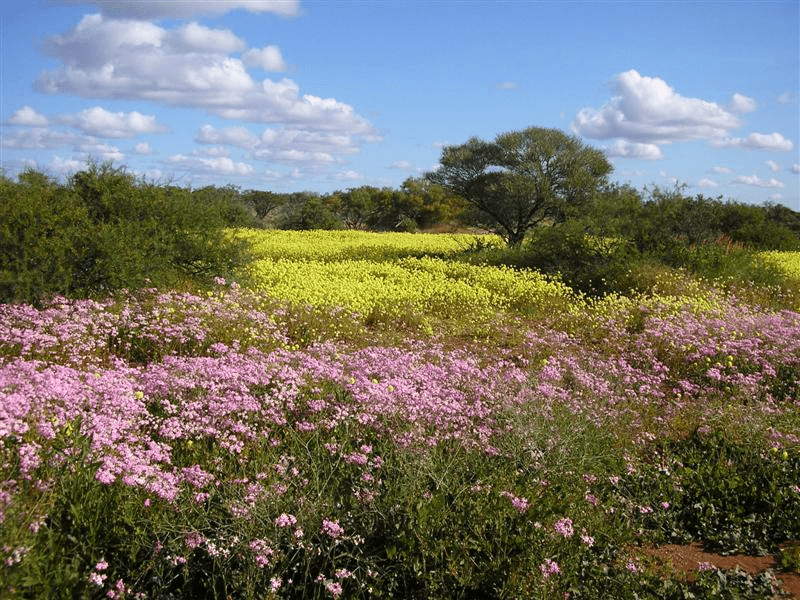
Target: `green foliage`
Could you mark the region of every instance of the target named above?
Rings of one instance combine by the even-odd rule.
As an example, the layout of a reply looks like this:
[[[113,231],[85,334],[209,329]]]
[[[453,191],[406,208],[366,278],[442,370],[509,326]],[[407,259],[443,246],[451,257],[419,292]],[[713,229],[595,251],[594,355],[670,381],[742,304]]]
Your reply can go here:
[[[17,183],[5,178],[0,178],[0,295],[1,302],[15,302],[34,301],[45,293],[68,294],[80,285],[77,268],[94,244],[94,240],[86,232],[90,231],[91,223],[87,209],[74,194],[43,174],[28,169],[20,175]]]
[[[498,234],[512,247],[521,244],[528,230],[542,222],[563,222],[582,206],[590,202],[612,168],[601,151],[585,146],[577,137],[570,137],[558,130],[531,127],[524,130],[500,134],[490,143],[474,137],[461,146],[449,146],[443,149],[439,169],[426,175],[427,179],[462,197],[476,208],[483,217],[485,226]]]
[[[319,195],[303,194],[299,201],[295,201],[294,206],[287,207],[288,211],[281,219],[278,224],[280,229],[295,230],[330,230],[343,229],[344,225]]]
[[[233,189],[204,188],[196,192],[171,186],[160,186],[138,180],[124,170],[108,164],[92,164],[72,176],[65,186],[33,171],[24,172],[15,183],[4,178],[0,183],[2,222],[0,226],[0,252],[4,258],[0,279],[0,302],[36,302],[46,295],[57,294],[74,297],[102,294],[122,288],[174,286],[190,280],[202,283],[230,273],[244,260],[244,248],[225,228],[252,222]]]
[[[655,448],[657,460],[626,478],[621,485],[622,493],[632,507],[649,506],[653,511],[639,511],[638,518],[645,529],[658,532],[663,540],[681,543],[692,539],[702,541],[706,549],[727,554],[740,553],[762,555],[776,551],[780,543],[800,538],[800,522],[796,519],[800,506],[800,496],[793,488],[800,479],[800,448],[770,449],[756,444],[731,441],[719,432],[695,432],[685,440],[665,442]],[[664,501],[670,505],[664,510],[656,509]]]

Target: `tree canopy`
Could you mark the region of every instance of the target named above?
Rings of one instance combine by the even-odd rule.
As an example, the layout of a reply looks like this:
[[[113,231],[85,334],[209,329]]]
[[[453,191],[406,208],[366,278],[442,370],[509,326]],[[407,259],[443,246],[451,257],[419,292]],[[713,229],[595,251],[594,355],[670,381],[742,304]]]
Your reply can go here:
[[[481,224],[499,235],[512,247],[521,244],[528,230],[543,221],[562,222],[577,208],[591,200],[612,169],[603,152],[585,145],[576,137],[569,136],[556,129],[531,127],[523,130],[499,134],[492,143],[473,137],[464,144],[444,147],[438,170],[425,174],[428,180],[462,197],[474,207],[482,220]]]

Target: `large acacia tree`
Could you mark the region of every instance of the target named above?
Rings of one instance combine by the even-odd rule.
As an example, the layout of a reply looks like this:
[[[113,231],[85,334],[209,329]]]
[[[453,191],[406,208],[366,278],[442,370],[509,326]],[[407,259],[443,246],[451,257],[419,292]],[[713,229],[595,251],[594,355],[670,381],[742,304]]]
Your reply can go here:
[[[426,175],[427,179],[462,197],[476,209],[482,225],[497,233],[511,246],[520,245],[529,229],[545,221],[556,223],[563,222],[573,210],[589,202],[612,169],[603,152],[585,145],[576,137],[569,136],[556,129],[531,127],[523,130],[499,134],[492,143],[473,137],[463,145],[448,146],[443,149],[439,169]]]

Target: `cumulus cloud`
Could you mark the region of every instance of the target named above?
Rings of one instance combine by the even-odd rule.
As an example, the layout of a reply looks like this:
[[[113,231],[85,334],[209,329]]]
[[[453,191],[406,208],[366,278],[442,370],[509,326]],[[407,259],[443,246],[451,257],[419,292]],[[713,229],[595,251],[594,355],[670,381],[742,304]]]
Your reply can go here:
[[[142,114],[136,111],[127,113],[121,112],[111,112],[99,107],[93,107],[71,115],[63,115],[57,118],[59,122],[76,128],[91,136],[110,138],[129,138],[146,133],[161,133],[167,131],[166,127],[157,123],[155,116]]]
[[[355,181],[363,179],[362,175],[352,170],[336,173],[331,177],[335,180],[340,181]]]
[[[617,75],[615,82],[615,96],[599,109],[585,108],[580,111],[572,125],[574,132],[591,138],[602,139],[620,138],[640,143],[661,144],[679,141],[724,137],[729,130],[740,127],[742,123],[733,113],[718,104],[700,99],[681,96],[662,79],[640,75],[637,71],[631,70]]]
[[[732,169],[722,166],[715,166],[711,168],[711,172],[717,173],[720,174],[727,174],[732,172]]]
[[[705,140],[715,147],[730,147],[760,150],[791,150],[794,144],[777,132],[768,134],[752,133],[743,138],[732,137],[731,132],[744,124],[738,116],[753,111],[758,107],[754,99],[739,93],[734,93],[726,105],[681,95],[661,78],[640,75],[636,70],[629,70],[616,76],[613,82],[614,96],[600,108],[587,107],[580,110],[572,124],[572,132],[586,137],[604,140],[618,138],[618,142],[609,149],[609,155],[636,158],[656,158],[658,146],[675,142]]]
[[[3,141],[3,147],[8,149],[33,150],[52,149],[80,143],[82,138],[72,133],[56,131],[46,128],[37,128],[31,129],[26,129],[13,132],[11,135],[5,134]]]
[[[757,103],[753,99],[738,93],[734,93],[727,107],[730,112],[742,114],[752,112],[757,109]]]
[[[775,178],[771,178],[768,180],[764,180],[755,175],[749,175],[745,176],[739,176],[735,178],[734,183],[747,185],[764,188],[781,188],[785,187],[783,183]]]
[[[769,167],[771,171],[775,172],[779,172],[781,169],[780,165],[779,165],[775,162],[771,160],[767,160],[766,163]]]
[[[134,152],[139,155],[149,155],[154,153],[148,142],[143,142],[135,145],[134,148]]]
[[[714,140],[710,143],[716,147],[724,147],[741,148],[759,150],[769,150],[790,151],[794,146],[792,141],[787,139],[780,133],[774,132],[770,134],[752,133],[744,138],[726,138],[718,140]]]
[[[175,30],[172,36],[172,42],[177,50],[193,51],[227,53],[241,51],[247,47],[246,43],[228,29],[211,29],[195,22],[191,22]]]
[[[698,181],[697,186],[701,188],[708,189],[714,188],[720,186],[716,181],[706,178],[705,178]]]
[[[78,151],[93,159],[103,161],[110,161],[123,162],[125,159],[125,155],[120,149],[115,146],[94,140],[90,139],[86,139],[77,146]]]
[[[85,16],[74,29],[63,35],[53,37],[44,44],[44,52],[61,63],[59,68],[41,73],[35,84],[37,91],[52,94],[72,94],[88,98],[139,99],[170,105],[203,109],[224,118],[263,123],[280,123],[296,129],[334,131],[360,136],[362,142],[382,140],[369,121],[355,113],[352,107],[335,99],[301,93],[296,83],[288,79],[255,81],[246,70],[246,64],[280,66],[274,61],[280,56],[268,49],[245,52],[245,59],[229,55],[245,47],[244,42],[227,30],[211,29],[196,23],[173,29],[168,29],[147,21],[112,19],[96,14]]]
[[[251,176],[255,173],[255,169],[249,164],[242,162],[236,162],[228,157],[209,157],[187,156],[180,153],[169,158],[167,161],[173,164],[185,166],[193,170],[203,171],[207,173],[215,175],[236,176]]]
[[[300,163],[323,165],[340,161],[341,156],[359,153],[359,146],[354,136],[326,131],[309,131],[282,127],[265,129],[259,137],[243,127],[216,128],[211,125],[203,125],[194,140],[200,144],[223,144],[248,150],[252,159],[269,162]]]
[[[9,118],[7,122],[12,125],[26,126],[31,127],[43,127],[49,125],[49,120],[44,116],[38,113],[32,108],[26,105],[19,109]]]
[[[798,163],[795,164],[794,163],[790,169],[790,170],[792,173],[799,174],[800,172],[800,164],[796,164]]]
[[[104,15],[116,17],[145,19],[156,18],[173,18],[184,19],[203,14],[220,14],[239,9],[243,9],[253,13],[271,12],[283,16],[296,16],[299,12],[299,0],[190,0],[155,2],[151,0],[138,0],[122,2],[115,0],[73,0],[72,3],[87,4],[94,4],[100,6]]]
[[[618,140],[611,146],[605,148],[606,154],[611,157],[637,158],[648,160],[659,160],[664,158],[662,151],[656,144],[650,144],[630,142],[623,140]]]
[[[202,144],[221,144],[230,145],[243,148],[252,148],[258,145],[260,139],[246,128],[238,126],[219,129],[207,124],[202,126],[195,138],[195,141]]]
[[[257,66],[269,71],[278,72],[282,72],[288,69],[280,50],[277,46],[271,45],[265,47],[256,49],[254,48],[249,50],[242,55],[242,60],[245,65],[252,66]]]
[[[84,163],[76,159],[64,159],[58,156],[53,156],[48,166],[48,169],[53,172],[62,175],[70,175],[79,171],[85,167]]]
[[[402,169],[400,170],[410,169],[412,165],[409,161],[403,160],[399,160],[391,163],[387,168],[396,169]]]

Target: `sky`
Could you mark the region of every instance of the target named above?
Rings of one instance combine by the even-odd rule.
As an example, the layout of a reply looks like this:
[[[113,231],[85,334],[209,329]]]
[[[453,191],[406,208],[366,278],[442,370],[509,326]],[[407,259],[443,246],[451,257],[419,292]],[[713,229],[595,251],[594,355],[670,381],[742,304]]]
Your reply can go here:
[[[557,128],[606,153],[614,168],[612,180],[639,188],[684,186],[684,192],[757,204],[772,201],[800,211],[800,2],[790,1],[528,0],[158,0],[134,1],[19,0],[0,7],[0,169],[11,178],[29,166],[61,179],[86,167],[88,161],[111,162],[149,180],[196,188],[213,185],[282,192],[343,190],[364,185],[396,187],[437,167],[442,147],[533,126]]]

